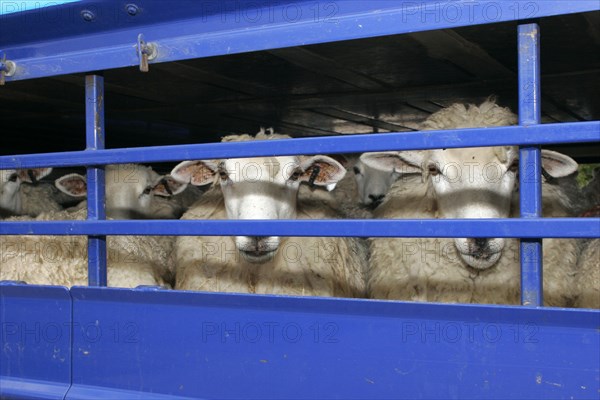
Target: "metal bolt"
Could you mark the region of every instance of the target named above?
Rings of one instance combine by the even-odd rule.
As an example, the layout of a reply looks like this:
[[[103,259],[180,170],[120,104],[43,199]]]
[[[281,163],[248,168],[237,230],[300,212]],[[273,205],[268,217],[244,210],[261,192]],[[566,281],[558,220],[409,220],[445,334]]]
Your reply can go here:
[[[8,76],[9,77],[14,75],[16,68],[16,67],[15,63],[11,61],[5,60],[4,61],[0,60],[0,72],[4,72],[4,76]]]
[[[82,10],[81,12],[81,16],[86,22],[90,22],[94,20],[95,19],[95,15],[92,11],[88,10]]]
[[[126,10],[129,15],[131,16],[135,16],[139,12],[139,8],[137,5],[133,4],[127,4],[126,6]]]

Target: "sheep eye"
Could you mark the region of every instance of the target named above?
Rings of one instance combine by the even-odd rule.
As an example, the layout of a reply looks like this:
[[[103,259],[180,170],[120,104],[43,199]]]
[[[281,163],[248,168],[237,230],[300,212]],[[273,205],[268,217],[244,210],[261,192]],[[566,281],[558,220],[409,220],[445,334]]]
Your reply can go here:
[[[516,173],[519,169],[519,163],[520,162],[516,161],[509,166],[508,170],[511,172]]]
[[[220,170],[219,173],[219,175],[222,180],[226,180],[228,179],[228,175],[226,171]]]
[[[289,180],[294,181],[298,180],[300,177],[302,172],[299,170],[295,170],[291,176],[290,176]]]
[[[9,180],[11,182],[16,182],[18,178],[18,174],[16,173],[12,173],[9,177],[8,181]]]
[[[152,189],[153,188],[149,186],[145,188],[143,192],[144,195],[149,195],[151,193]]]
[[[440,172],[439,168],[436,165],[432,164],[433,165],[429,165],[428,170],[430,175],[435,176],[436,176],[441,173]]]
[[[361,173],[361,172],[359,168],[355,166],[354,168],[353,166],[353,171],[356,175],[360,175]]]

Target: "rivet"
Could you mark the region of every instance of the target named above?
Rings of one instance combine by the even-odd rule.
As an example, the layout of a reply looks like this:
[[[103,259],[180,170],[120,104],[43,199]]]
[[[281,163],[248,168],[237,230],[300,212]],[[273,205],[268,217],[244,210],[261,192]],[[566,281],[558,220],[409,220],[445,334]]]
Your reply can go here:
[[[90,22],[94,20],[95,19],[95,15],[92,11],[88,10],[82,10],[81,12],[81,16],[86,22]]]
[[[126,5],[126,9],[127,13],[131,16],[134,16],[138,14],[139,10],[139,8],[137,5],[133,4],[128,4]]]

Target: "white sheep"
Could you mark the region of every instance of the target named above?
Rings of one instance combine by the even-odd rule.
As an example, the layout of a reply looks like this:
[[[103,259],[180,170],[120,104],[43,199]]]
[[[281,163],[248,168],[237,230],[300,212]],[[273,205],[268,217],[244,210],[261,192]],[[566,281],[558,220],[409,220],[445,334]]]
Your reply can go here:
[[[87,236],[0,236],[0,280],[9,280],[24,281],[30,284],[74,286],[79,285],[87,285],[88,278],[87,249]],[[166,269],[173,269],[173,261],[171,255],[172,241],[165,241],[162,237],[144,236],[109,236],[107,240],[108,272],[108,286],[133,288],[139,285],[166,285],[160,272]],[[80,209],[72,212],[66,211],[43,213],[36,218],[24,217],[11,217],[7,221],[85,220],[86,210]]]
[[[600,309],[600,239],[597,238],[586,241],[579,257],[576,281],[576,300],[575,305],[578,307]]]
[[[354,239],[310,237],[247,237],[194,236],[177,238],[175,247],[177,266],[175,289],[231,292],[356,297],[364,296],[365,284],[364,278],[365,252]],[[345,170],[339,163],[329,157],[319,155],[311,157],[271,157],[182,162],[170,173],[174,178],[193,185],[214,184],[184,215],[181,219],[311,219],[336,218],[340,215],[331,205],[332,201],[323,201],[324,192],[316,196],[298,196],[300,184],[305,182],[320,186],[333,185],[344,176]],[[272,140],[290,137],[261,131],[254,137],[247,135],[227,136],[222,141]]]
[[[0,239],[0,280],[21,280],[31,284],[51,284],[69,286],[87,284],[87,238],[82,236],[3,236]],[[107,240],[108,258],[108,286],[135,287],[139,285],[164,285],[170,279],[175,266],[172,256],[173,238],[165,236],[109,236]],[[156,193],[165,196],[172,195],[173,190],[165,188],[166,182],[149,168],[130,164],[123,167],[111,166],[107,168],[106,181],[106,212],[108,219],[127,217],[143,218],[148,216],[155,218],[157,211],[152,197]],[[85,177],[75,174],[70,174],[57,179],[56,185],[62,191],[76,197],[84,197],[87,189]],[[87,212],[84,201],[79,206],[69,210],[41,214],[35,220],[41,221],[56,220],[86,220]],[[25,217],[12,217],[12,221],[24,221],[32,219]],[[168,209],[161,210],[163,217],[174,218],[174,215],[167,215]],[[185,186],[177,182],[175,192],[181,191]]]
[[[298,196],[299,200],[306,200],[310,201],[317,200],[327,204],[329,208],[334,208],[343,218],[362,219],[367,219],[372,218],[371,210],[360,203],[358,192],[358,185],[353,173],[349,173],[358,158],[347,155],[341,155],[335,154],[329,156],[337,161],[345,168],[347,172],[339,182],[324,186],[310,185],[306,184],[300,185]],[[309,157],[300,156],[301,161]]]
[[[149,167],[136,164],[124,164],[122,165],[107,165],[105,169],[106,207],[107,217],[114,219],[169,219],[178,218],[183,212],[183,201],[171,201],[171,197],[181,196],[188,186],[180,183],[167,176],[162,176],[158,174]],[[73,173],[64,176],[56,180],[56,187],[62,192],[76,198],[84,199],[87,195],[87,189],[86,178],[78,174]],[[88,205],[83,202],[75,208],[84,208]],[[197,196],[198,192],[194,191],[192,196]],[[187,196],[184,201],[190,202]]]
[[[386,239],[372,239],[368,290],[371,298],[470,303],[518,304],[520,291],[519,241],[515,239],[465,239],[408,238]],[[519,217],[517,180],[518,164],[518,149],[514,147],[474,148],[374,153],[363,158],[363,162],[377,168],[391,170],[405,175],[392,186],[383,203],[374,213],[377,218],[405,219],[410,218],[492,218]],[[577,248],[574,240],[544,239],[543,244],[545,304],[556,306],[572,305],[573,287]],[[491,99],[478,106],[455,104],[432,115],[423,124],[423,129],[443,129],[511,125],[516,123],[516,117],[510,110],[500,107]],[[569,215],[568,199],[559,186],[545,180],[542,185],[543,197],[543,213],[546,218]],[[563,177],[576,172],[577,164],[567,156],[544,150],[542,154],[542,165],[547,177]]]
[[[361,203],[368,208],[373,209],[380,205],[392,184],[399,178],[399,175],[394,171],[376,169],[362,162],[360,158],[358,159],[353,167],[354,177],[357,184],[358,195]],[[368,153],[364,153],[361,157],[368,157]]]
[[[53,196],[53,192],[51,187],[45,184],[41,184],[37,185],[37,182],[50,173],[53,168],[28,168],[30,169],[6,170],[0,170],[0,217],[5,217],[17,215],[24,215],[35,216],[47,211],[60,211],[62,208],[56,201]]]
[[[334,200],[332,206],[340,211],[345,218],[360,219],[373,219],[372,211],[379,205],[392,184],[399,176],[394,172],[379,170],[366,165],[360,161],[359,156],[348,154],[342,155],[337,154],[330,156],[347,168],[347,173],[341,181],[329,187],[322,187],[301,185],[299,198],[321,196],[323,201]]]
[[[579,256],[576,283],[576,307],[600,309],[600,239],[596,238],[582,241],[581,246],[581,252]],[[584,200],[584,206],[585,212],[580,215],[583,217],[600,217],[600,168],[595,168],[593,178],[582,191]]]

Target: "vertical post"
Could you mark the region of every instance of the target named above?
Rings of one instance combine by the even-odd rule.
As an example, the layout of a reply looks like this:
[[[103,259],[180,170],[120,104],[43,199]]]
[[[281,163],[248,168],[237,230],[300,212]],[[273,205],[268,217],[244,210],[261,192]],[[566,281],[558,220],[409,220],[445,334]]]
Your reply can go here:
[[[539,124],[541,119],[540,61],[539,40],[540,35],[538,23],[530,23],[518,26],[519,82],[519,124],[523,126]],[[520,210],[521,218],[536,218],[541,216],[542,207],[541,196],[541,151],[539,146],[522,146],[520,150]],[[522,239],[520,244],[521,266],[521,304],[528,306],[543,306],[543,284],[542,239]]]
[[[85,79],[86,109],[86,151],[93,151],[105,148],[104,131],[104,78],[99,75],[87,75]],[[107,286],[106,236],[88,236],[88,285],[93,286]],[[87,186],[88,220],[100,220],[105,219],[105,209],[104,205],[105,195],[105,178],[104,167],[87,167]]]

